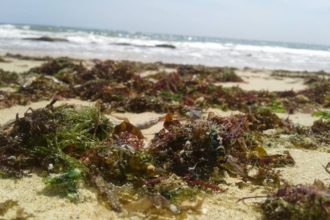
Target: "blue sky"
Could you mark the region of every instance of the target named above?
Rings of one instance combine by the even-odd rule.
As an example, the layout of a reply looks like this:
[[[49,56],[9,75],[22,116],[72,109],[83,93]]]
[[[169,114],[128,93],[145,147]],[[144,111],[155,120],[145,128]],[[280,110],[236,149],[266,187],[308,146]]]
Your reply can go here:
[[[133,31],[193,35],[266,40],[310,43],[317,44],[330,44],[330,0],[324,0],[47,0],[1,0],[0,23],[24,23],[58,25]]]

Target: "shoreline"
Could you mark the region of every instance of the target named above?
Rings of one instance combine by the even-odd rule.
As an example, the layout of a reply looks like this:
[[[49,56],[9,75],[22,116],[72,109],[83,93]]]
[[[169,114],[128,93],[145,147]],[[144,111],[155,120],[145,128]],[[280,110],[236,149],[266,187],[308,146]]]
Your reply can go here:
[[[240,66],[236,67],[232,65],[209,65],[198,63],[191,63],[169,62],[163,62],[159,60],[150,60],[130,58],[128,56],[126,59],[113,57],[105,57],[95,58],[95,56],[76,56],[73,54],[64,54],[61,52],[57,55],[50,53],[45,53],[41,52],[39,53],[23,52],[18,50],[17,52],[0,51],[0,58],[7,59],[9,62],[0,61],[2,69],[6,70],[6,65],[3,64],[7,63],[9,67],[10,66],[10,62],[26,61],[26,62],[33,61],[34,64],[31,66],[37,66],[50,59],[54,59],[63,57],[78,61],[89,62],[95,60],[104,61],[109,60],[118,61],[122,61],[135,62],[145,64],[158,64],[168,66],[180,66],[184,65],[191,66],[203,66],[209,68],[233,68],[242,71],[249,71],[252,73],[263,73],[267,75],[271,74],[272,72],[281,73],[281,72],[287,77],[291,78],[290,75],[294,75],[301,74],[301,76],[297,76],[297,78],[303,77],[305,73],[307,75],[311,74],[312,75],[325,74],[325,76],[330,76],[330,71],[319,70],[312,70],[293,68],[284,68],[280,66],[276,68],[268,67],[258,67]],[[10,67],[7,70],[9,71],[13,70],[14,72],[18,70],[13,67]],[[29,70],[30,68],[26,66],[26,68],[22,69],[23,72]],[[278,77],[281,78],[281,76]]]

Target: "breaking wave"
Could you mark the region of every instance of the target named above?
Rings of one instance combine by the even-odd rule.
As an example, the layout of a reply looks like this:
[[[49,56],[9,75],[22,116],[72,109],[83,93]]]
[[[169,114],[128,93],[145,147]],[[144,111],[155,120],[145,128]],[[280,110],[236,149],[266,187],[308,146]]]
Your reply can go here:
[[[71,56],[81,58],[118,59],[122,59],[152,62],[158,61],[171,63],[190,64],[199,64],[211,66],[249,67],[275,69],[304,70],[317,71],[321,70],[330,71],[330,46],[326,46],[275,42],[255,41],[201,37],[155,34],[133,33],[128,32],[73,28],[46,26],[1,24],[0,27],[0,53],[22,53],[32,55],[65,56]]]

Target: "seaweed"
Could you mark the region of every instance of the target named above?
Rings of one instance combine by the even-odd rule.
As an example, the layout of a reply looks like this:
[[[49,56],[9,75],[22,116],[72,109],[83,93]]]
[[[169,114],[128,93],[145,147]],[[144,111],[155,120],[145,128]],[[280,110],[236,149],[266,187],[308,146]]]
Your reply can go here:
[[[82,172],[77,168],[76,168],[63,173],[47,177],[45,180],[45,182],[48,187],[48,189],[52,189],[57,191],[61,194],[63,194],[68,197],[74,200],[77,195],[78,191],[77,189],[78,187],[79,180],[83,179]]]
[[[19,77],[17,73],[5,71],[1,69],[0,70],[0,87],[5,87],[5,86],[7,87],[11,85],[19,85]]]
[[[325,121],[327,120],[319,119],[321,120],[314,121],[314,122],[311,128],[312,131],[317,134],[329,134],[330,126],[330,121]]]
[[[148,149],[149,153],[155,158],[155,163],[164,170],[172,172],[184,178],[193,185],[197,185],[215,190],[216,191],[222,191],[216,186],[209,182],[215,176],[222,175],[226,172],[258,184],[272,183],[279,184],[279,176],[271,169],[280,166],[293,165],[295,160],[287,153],[284,155],[270,155],[254,153],[259,141],[254,138],[254,131],[250,130],[248,118],[243,115],[238,115],[227,118],[215,117],[210,116],[208,120],[195,119],[186,124],[182,124],[178,121],[173,119],[172,115],[167,115],[164,125],[164,129],[157,133],[151,143]],[[251,166],[258,170],[257,176],[249,175],[249,170]]]
[[[285,113],[287,112],[283,104],[280,100],[276,99],[273,99],[271,103],[265,107],[269,109],[273,112],[278,113]]]
[[[150,148],[150,152],[157,160],[161,162],[164,169],[169,170],[181,176],[191,173],[197,177],[202,177],[209,176],[212,168],[217,161],[217,157],[221,155],[221,148],[216,131],[217,127],[214,127],[214,131],[206,122],[196,122],[190,126],[182,126],[178,121],[177,123],[171,120],[167,120],[164,125],[165,129],[161,130],[152,141]]]
[[[154,159],[143,147],[143,136],[140,130],[130,123],[125,121],[115,126],[95,108],[85,107],[76,108],[68,105],[54,107],[55,100],[46,107],[36,110],[30,109],[22,118],[18,117],[15,121],[2,128],[0,135],[1,146],[0,169],[1,175],[8,177],[21,177],[31,172],[37,172],[48,175],[45,179],[45,192],[50,192],[75,200],[78,196],[80,183],[86,183],[97,189],[101,197],[116,211],[121,211],[124,207],[134,203],[141,199],[148,200],[151,205],[150,209],[157,207],[158,202],[162,201],[160,206],[169,210],[173,215],[178,213],[172,210],[175,199],[176,210],[180,208],[180,202],[187,198],[188,186],[183,179],[167,181],[170,186],[165,188],[160,186],[163,182],[151,184],[152,180],[162,175],[168,176],[172,173],[161,171],[155,166]],[[184,190],[173,193],[179,186],[175,184],[181,184]],[[167,195],[167,197],[159,196],[159,194]]]
[[[329,94],[329,80],[323,79],[310,85],[308,89],[297,92],[280,92],[274,93],[263,91],[245,91],[237,87],[227,88],[211,85],[217,82],[242,82],[241,78],[235,74],[236,69],[198,66],[172,65],[158,63],[152,64],[144,64],[136,62],[107,60],[103,61],[96,60],[91,68],[86,68],[82,61],[74,60],[67,58],[46,59],[48,61],[41,66],[30,70],[26,75],[36,74],[36,83],[21,85],[19,91],[7,94],[5,100],[1,100],[1,105],[6,107],[18,104],[26,104],[30,102],[48,99],[56,95],[67,98],[78,97],[85,100],[98,101],[104,103],[104,111],[128,111],[133,112],[154,111],[163,113],[176,112],[185,115],[195,106],[203,109],[213,106],[220,106],[224,109],[237,110],[248,112],[251,106],[267,108],[275,112],[287,112],[292,113],[297,110],[310,111],[318,107],[326,107],[330,105]],[[154,75],[142,77],[138,74],[149,69],[154,69],[159,72]],[[176,68],[172,73],[163,72],[158,70],[165,67]],[[46,91],[45,86],[52,89]],[[43,78],[39,76],[48,76]]]
[[[44,75],[49,75],[53,76],[57,74],[61,74],[58,72],[62,71],[67,70],[73,71],[74,70],[78,70],[83,67],[80,66],[82,65],[77,65],[73,63],[71,59],[65,57],[61,57],[61,58],[52,59],[38,67],[31,69],[30,72],[37,73]]]
[[[316,111],[318,112],[314,112],[312,115],[312,116],[317,117],[319,117],[326,120],[330,120],[330,112],[328,111]]]
[[[289,140],[294,146],[298,147],[315,149],[324,146],[324,147],[328,147],[330,143],[330,135],[329,131],[330,127],[330,123],[329,120],[320,119],[315,121],[314,121],[312,126],[308,127],[302,126],[293,126],[293,128],[290,133],[291,133]]]
[[[292,144],[296,147],[298,148],[313,149],[317,149],[319,146],[318,147],[317,142],[309,137],[306,137],[298,135],[294,135],[289,138],[289,139]]]
[[[250,129],[255,130],[261,131],[276,128],[285,128],[290,129],[290,125],[281,120],[279,117],[270,110],[266,108],[252,108],[248,114],[247,113],[248,120],[250,123],[249,125]]]
[[[313,185],[307,186],[309,185],[286,186],[282,187],[274,194],[269,197],[265,202],[260,205],[262,209],[266,218],[269,219],[330,219],[330,205],[329,207],[330,199],[329,195],[330,191],[330,188],[325,186],[322,182],[316,181]]]
[[[81,182],[96,188],[100,198],[116,211],[143,212],[152,215],[157,214],[183,216],[187,210],[198,211],[202,203],[204,192],[224,193],[220,184],[226,182],[226,174],[252,184],[268,186],[279,186],[283,181],[275,168],[295,165],[289,151],[282,154],[269,155],[264,146],[264,130],[275,129],[281,134],[290,134],[289,141],[300,147],[317,147],[330,143],[329,130],[329,120],[322,119],[315,122],[312,127],[296,127],[288,120],[281,120],[274,112],[287,112],[301,111],[309,108],[313,109],[329,105],[329,84],[327,80],[311,79],[306,90],[295,92],[244,91],[238,87],[228,88],[212,85],[216,82],[243,81],[231,68],[211,68],[200,66],[186,66],[171,64],[146,64],[124,61],[94,61],[94,66],[88,69],[81,63],[67,58],[51,59],[40,67],[29,71],[27,75],[34,73],[35,78],[29,83],[22,85],[20,80],[12,83],[20,85],[17,92],[8,92],[0,91],[0,107],[7,107],[16,104],[26,104],[32,101],[47,100],[53,97],[78,97],[85,100],[95,100],[102,109],[68,106],[53,107],[55,100],[45,108],[36,110],[30,109],[21,117],[17,116],[15,121],[2,127],[0,131],[0,176],[21,178],[31,172],[42,173],[45,178],[46,188],[73,199],[77,196]],[[151,125],[134,125],[127,121],[115,125],[100,112],[118,111],[142,112],[149,111],[167,113],[162,130],[155,135],[149,146],[145,146],[144,138],[140,129],[144,129]],[[202,110],[214,106],[220,106],[225,109],[238,110],[244,113],[227,117],[218,117],[211,114],[205,119]],[[138,76],[139,72],[149,69],[160,71],[154,75],[146,77]],[[172,73],[160,72],[163,67],[176,68]],[[173,117],[178,115],[179,121]]]
[[[46,57],[48,56],[44,57],[40,57],[30,56],[26,56],[21,54],[17,54],[7,53],[6,52],[5,57],[17,59],[22,60],[26,60],[39,61],[43,61],[51,59],[52,58]]]
[[[312,85],[312,87],[301,91],[297,94],[305,95],[310,101],[321,105],[325,107],[326,107],[330,104],[329,100],[330,96],[330,80],[328,79],[315,84],[316,85]]]
[[[243,82],[242,78],[236,74],[236,70],[235,68],[231,68],[223,67],[225,68],[217,67],[209,67],[207,68],[204,66],[180,65],[177,69],[178,74],[182,76],[189,75],[193,76],[194,75],[198,75],[201,79],[205,79],[209,82]]]
[[[78,160],[81,153],[90,148],[95,142],[103,140],[106,136],[106,133],[111,131],[112,126],[104,117],[100,115],[96,109],[89,109],[73,110],[73,106],[66,106],[54,108],[50,104],[48,107],[37,110],[30,110],[26,112],[23,118],[17,117],[10,130],[3,131],[2,136],[5,142],[1,149],[1,171],[10,175],[12,170],[18,176],[23,175],[17,171],[34,167],[48,169],[49,164],[52,164],[54,172],[77,167],[84,169]],[[6,131],[10,133],[5,135]]]

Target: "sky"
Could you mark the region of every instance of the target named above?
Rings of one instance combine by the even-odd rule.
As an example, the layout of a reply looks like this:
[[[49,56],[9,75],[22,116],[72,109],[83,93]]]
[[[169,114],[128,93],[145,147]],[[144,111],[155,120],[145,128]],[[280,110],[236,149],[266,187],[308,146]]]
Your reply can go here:
[[[136,31],[152,33],[162,33],[217,37],[259,40],[279,41],[330,45],[330,0],[324,0],[1,0],[0,13],[0,23],[12,23],[35,24],[53,25],[131,31]]]

